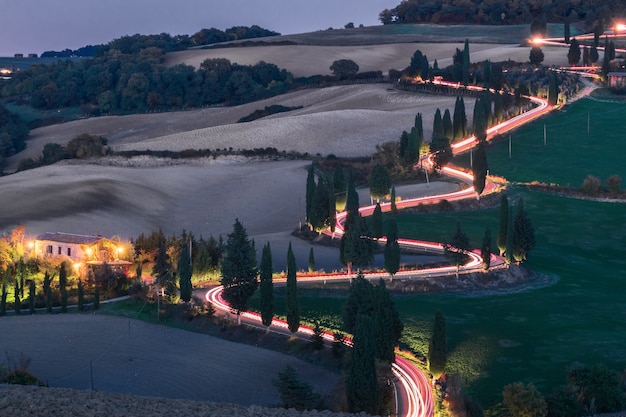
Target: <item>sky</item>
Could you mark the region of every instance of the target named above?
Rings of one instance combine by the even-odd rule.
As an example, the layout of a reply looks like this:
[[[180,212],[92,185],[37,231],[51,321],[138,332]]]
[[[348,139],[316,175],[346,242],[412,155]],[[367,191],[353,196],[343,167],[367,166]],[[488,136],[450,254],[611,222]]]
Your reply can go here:
[[[77,49],[83,46],[107,43],[124,35],[168,33],[172,35],[185,34],[190,35],[204,28],[214,27],[221,30],[234,26],[250,26],[254,24],[283,34],[302,33],[332,28],[341,28],[348,22],[368,26],[379,25],[378,14],[386,8],[394,8],[401,0],[83,0],[0,0],[0,56],[12,56],[17,53],[40,53],[50,50]]]

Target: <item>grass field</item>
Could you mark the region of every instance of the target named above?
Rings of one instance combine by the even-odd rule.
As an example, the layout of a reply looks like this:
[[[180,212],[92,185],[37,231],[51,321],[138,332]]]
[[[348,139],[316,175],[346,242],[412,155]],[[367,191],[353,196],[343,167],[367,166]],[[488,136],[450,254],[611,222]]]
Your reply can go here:
[[[489,172],[503,177],[512,182],[529,182],[535,180],[547,183],[554,183],[564,186],[580,187],[586,176],[590,174],[598,177],[603,181],[612,174],[617,174],[626,179],[626,166],[623,162],[623,157],[626,146],[622,129],[623,117],[626,112],[626,103],[608,103],[584,99],[577,103],[512,133],[511,138],[511,159],[509,159],[509,150],[508,135],[504,140],[489,147],[488,152]],[[454,162],[460,165],[469,166],[469,155],[463,155]],[[546,146],[544,146],[544,125],[546,132]]]
[[[576,361],[592,364],[602,363],[621,372],[626,364],[626,302],[622,291],[626,265],[623,249],[626,241],[626,211],[622,204],[597,202],[566,198],[539,192],[533,192],[514,186],[507,192],[513,205],[521,198],[536,230],[537,245],[530,255],[527,266],[541,276],[528,287],[517,292],[497,295],[424,295],[396,296],[396,303],[406,325],[403,343],[418,353],[426,354],[435,310],[440,309],[447,318],[449,372],[460,372],[469,391],[487,408],[501,401],[502,386],[515,381],[534,382],[545,395],[555,386],[564,384],[566,367]],[[575,135],[568,139],[554,137],[551,142],[556,150],[550,154],[541,153],[541,163],[533,159],[538,155],[532,145],[521,146],[522,136],[531,139],[543,130],[544,119],[513,134],[518,153],[508,162],[508,142],[489,147],[488,159],[493,173],[518,181],[532,180],[579,183],[590,171],[603,178],[612,173],[623,173],[623,165],[618,163],[623,147],[611,129],[597,130],[593,136]],[[472,212],[402,215],[397,218],[401,236],[443,242],[453,233],[457,219],[475,247],[480,245],[485,228],[489,225],[495,243],[498,225],[498,207]],[[560,127],[561,136],[587,130],[576,126],[581,116],[590,112],[603,120],[591,119],[600,126],[617,126],[619,113],[613,105],[584,100],[562,112],[544,120],[549,129]],[[328,324],[341,313],[343,299],[322,299],[307,296],[301,298],[303,311]],[[609,143],[614,145],[610,152],[604,152]],[[564,168],[551,177],[555,167]]]

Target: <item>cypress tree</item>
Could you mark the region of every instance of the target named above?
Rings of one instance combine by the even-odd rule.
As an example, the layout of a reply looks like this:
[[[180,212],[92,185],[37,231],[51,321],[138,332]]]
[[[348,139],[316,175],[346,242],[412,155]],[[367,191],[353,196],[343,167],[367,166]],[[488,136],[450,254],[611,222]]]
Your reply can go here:
[[[79,311],[83,311],[84,307],[84,287],[82,282],[83,281],[79,279],[78,286],[78,292],[77,297],[78,295],[77,303],[77,307]]]
[[[433,124],[432,139],[440,137],[445,137],[444,130],[443,122],[441,112],[439,108],[437,108],[435,114]]]
[[[460,96],[456,96],[455,105],[453,115],[452,127],[453,131],[453,140],[460,140],[463,136],[462,122],[461,118],[462,116],[461,112],[462,112],[461,108],[462,102],[461,104]]]
[[[312,204],[309,215],[309,223],[315,231],[319,232],[330,226],[330,217],[329,213],[330,201],[329,197],[330,193],[326,180],[320,177],[315,188]]]
[[[48,271],[45,271],[43,285],[43,290],[45,298],[46,305],[46,309],[47,313],[51,313],[52,311],[52,300],[51,281],[50,276]]]
[[[20,287],[19,284],[18,279],[16,278],[14,286],[14,309],[15,315],[20,315],[21,309]]]
[[[430,152],[434,154],[433,160],[435,169],[440,169],[444,166],[451,160],[453,155],[451,145],[449,139],[444,136],[440,136],[438,137],[433,137],[432,141],[430,145]]]
[[[435,314],[435,317],[433,329],[428,351],[428,362],[429,370],[435,379],[439,379],[444,374],[447,360],[446,341],[446,325],[445,318],[441,312],[438,309]]]
[[[494,100],[494,119],[496,123],[501,123],[504,119],[504,103],[502,95],[499,91],[496,91],[493,96]]]
[[[479,142],[474,153],[474,157],[472,169],[473,177],[473,185],[478,197],[479,198],[485,188],[487,172],[488,168],[486,154],[486,149],[485,142]]]
[[[290,242],[287,255],[287,275],[286,294],[287,298],[286,307],[286,313],[288,326],[289,330],[293,333],[297,332],[300,326],[300,310],[297,290],[296,267],[295,257],[292,250],[291,242]]]
[[[496,244],[499,250],[501,257],[506,249],[507,234],[508,224],[509,211],[508,198],[503,194],[501,198],[500,204],[499,217],[499,223],[498,234]]]
[[[309,252],[308,261],[308,270],[310,273],[314,272],[315,268],[315,262],[314,251],[313,247],[311,247]]]
[[[565,43],[569,43],[570,39],[571,32],[570,28],[570,24],[569,20],[566,20],[564,23],[564,37]]]
[[[337,214],[336,208],[337,204],[336,203],[336,193],[334,189],[334,185],[332,181],[330,181],[328,189],[328,205],[327,209],[328,211],[328,221],[331,232],[335,233],[334,232],[336,227],[336,212]]]
[[[462,137],[463,137],[467,136],[468,132],[467,122],[467,118],[464,101],[462,95],[459,99],[460,103],[459,107],[460,111],[460,117],[462,133]]]
[[[386,236],[387,240],[384,251],[384,263],[385,269],[392,277],[396,274],[400,267],[401,253],[400,247],[398,243],[398,238],[397,225],[395,219],[393,218],[388,221],[387,235]]]
[[[398,344],[401,337],[404,326],[400,318],[397,310],[382,278],[381,278],[377,286],[373,288],[374,315],[373,317],[375,328],[376,346],[377,358],[382,361],[392,364],[395,360],[395,354],[394,349]]]
[[[515,230],[513,224],[512,208],[508,210],[507,225],[506,248],[504,252],[505,261],[508,265],[514,261],[514,248]]]
[[[405,153],[405,161],[406,165],[410,167],[416,163],[419,159],[419,154],[421,142],[420,139],[419,129],[415,127],[412,127],[409,136],[407,149]]]
[[[363,274],[359,271],[356,278],[351,281],[343,312],[343,328],[346,332],[354,334],[358,314],[367,315],[372,315],[374,311],[373,288],[372,284],[364,278]]]
[[[221,266],[221,283],[224,287],[224,298],[237,313],[238,319],[240,323],[240,313],[248,309],[248,302],[256,290],[258,284],[256,263],[252,243],[248,238],[247,232],[241,223],[236,218],[233,228],[233,232],[229,234],[225,247],[225,251]]]
[[[158,247],[152,270],[152,274],[154,277],[158,286],[162,288],[166,288],[169,292],[175,290],[175,286],[172,285],[172,281],[173,275],[172,266],[169,254],[167,252],[166,239],[161,229],[157,234]]]
[[[450,112],[448,109],[446,109],[443,116],[442,120],[443,128],[443,132],[444,136],[451,140],[452,138],[453,140],[453,127]]]
[[[407,158],[407,152],[409,141],[409,136],[408,131],[404,130],[401,135],[399,145],[398,151],[399,157],[404,162]]]
[[[391,192],[391,203],[390,210],[393,215],[397,214],[397,209],[398,211],[396,204],[396,195],[395,186],[392,185]]]
[[[190,302],[192,295],[192,284],[191,280],[192,276],[192,271],[191,258],[189,250],[189,243],[190,239],[183,230],[182,239],[181,237],[180,255],[178,261],[178,271],[180,294],[181,299],[186,303]]]
[[[517,213],[514,220],[513,249],[513,256],[516,262],[526,262],[529,251],[534,248],[536,242],[534,228],[530,219],[525,212],[523,200],[521,198],[517,208]]]
[[[59,285],[61,297],[61,312],[66,314],[67,310],[67,301],[68,297],[67,292],[67,280],[66,263],[62,262],[60,267],[59,276]]]
[[[377,203],[372,216],[372,237],[376,239],[383,237],[383,216],[381,207],[379,202]]]
[[[29,306],[30,314],[35,314],[35,304],[36,288],[35,281],[30,279],[29,284]]]
[[[430,70],[429,63],[428,59],[426,55],[423,55],[422,59],[421,68],[421,79],[426,80],[430,79],[431,72]]]
[[[2,282],[2,291],[0,297],[0,316],[5,316],[6,314],[6,307],[8,292],[6,285],[6,282]]]
[[[474,134],[479,142],[485,142],[487,135],[487,128],[488,118],[486,113],[484,104],[482,103],[482,99],[475,101],[475,104],[473,118],[473,126]]]
[[[274,305],[273,282],[272,278],[273,272],[273,265],[270,245],[269,241],[263,248],[260,269],[260,278],[261,316],[263,325],[270,326],[274,316]]]
[[[488,225],[485,231],[481,248],[481,256],[483,260],[483,269],[488,270],[490,267],[491,245],[492,245],[491,231]]]
[[[469,83],[469,78],[470,56],[468,39],[466,39],[464,46],[463,54],[462,71],[462,81],[463,85],[468,85]]]
[[[556,73],[552,72],[551,71],[549,75],[548,96],[548,100],[551,105],[556,105],[558,101],[558,88],[557,77]]]
[[[363,314],[359,314],[356,321],[351,358],[346,381],[346,391],[348,402],[350,412],[355,413],[364,412],[374,415],[378,414],[378,390],[376,366],[376,350],[375,339],[373,329],[374,326],[372,318]]]
[[[99,309],[100,299],[100,291],[99,287],[96,286],[94,296],[93,306],[94,310],[98,310]]]
[[[491,84],[491,64],[490,60],[485,60],[483,66],[483,87],[485,88],[489,88]]]
[[[353,175],[351,170],[348,181],[347,194],[347,199],[345,209],[348,212],[358,212],[359,206],[359,197],[356,191]]]
[[[592,45],[589,54],[589,60],[591,64],[595,64],[599,59],[599,54],[597,49],[597,45]]]
[[[468,256],[465,252],[471,250],[468,236],[462,231],[460,222],[457,220],[455,232],[451,238],[450,243],[444,244],[444,254],[446,258],[448,258],[451,263],[457,267],[457,279],[458,277],[458,272],[460,265],[463,265],[467,260]]]
[[[313,162],[309,167],[307,172],[306,193],[306,222],[311,225],[311,213],[315,191],[316,186],[315,179],[315,167]]]
[[[590,53],[589,48],[585,45],[583,48],[582,57],[583,65],[585,66],[589,66],[590,64]]]
[[[341,212],[345,209],[347,194],[347,182],[345,178],[343,168],[341,164],[336,164],[333,174],[333,187],[335,194],[335,206],[336,210]]]

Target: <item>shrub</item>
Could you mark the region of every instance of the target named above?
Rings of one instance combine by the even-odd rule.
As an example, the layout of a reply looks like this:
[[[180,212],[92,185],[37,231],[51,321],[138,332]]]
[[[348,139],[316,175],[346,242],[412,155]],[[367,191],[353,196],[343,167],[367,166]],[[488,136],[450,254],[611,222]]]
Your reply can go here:
[[[621,191],[621,177],[618,175],[610,175],[612,176],[608,177],[605,183],[606,188],[610,195],[614,197],[618,195]]]
[[[594,196],[598,195],[601,190],[601,182],[599,178],[592,175],[588,175],[583,182],[582,187],[582,192],[587,195]]]

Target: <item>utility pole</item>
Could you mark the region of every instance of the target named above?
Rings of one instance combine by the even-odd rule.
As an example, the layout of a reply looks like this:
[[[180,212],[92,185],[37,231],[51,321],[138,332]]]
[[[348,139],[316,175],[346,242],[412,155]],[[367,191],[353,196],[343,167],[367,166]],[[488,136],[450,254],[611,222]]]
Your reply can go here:
[[[544,125],[544,147],[547,146],[547,130],[545,122]]]

